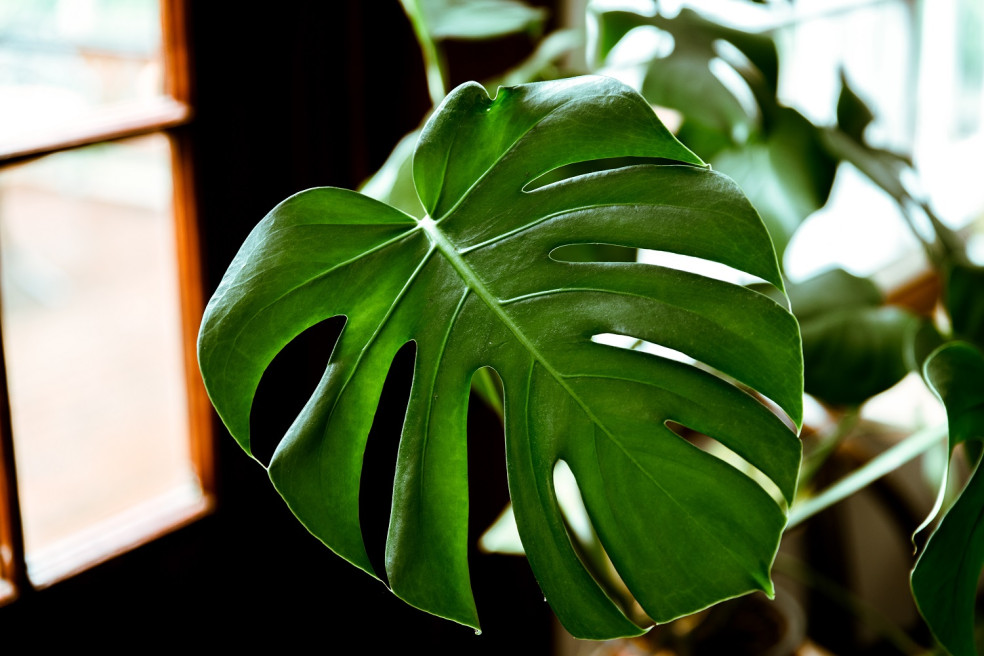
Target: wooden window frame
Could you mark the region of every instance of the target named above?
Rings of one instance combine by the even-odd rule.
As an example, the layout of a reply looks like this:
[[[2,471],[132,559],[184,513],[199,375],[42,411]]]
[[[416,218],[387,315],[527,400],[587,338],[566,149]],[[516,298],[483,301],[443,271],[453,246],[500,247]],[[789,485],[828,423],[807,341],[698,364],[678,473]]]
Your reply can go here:
[[[193,120],[191,68],[188,50],[186,0],[160,0],[164,95],[152,101],[108,109],[69,127],[0,147],[0,169],[56,153],[88,146],[153,134],[165,134],[170,144],[173,193],[172,218],[175,229],[183,362],[188,413],[188,434],[191,463],[203,492],[200,503],[160,510],[137,524],[128,525],[114,537],[112,548],[102,544],[74,553],[71,565],[52,578],[32,582],[28,572],[18,491],[3,339],[0,331],[0,605],[9,603],[197,520],[211,512],[215,504],[214,446],[210,405],[197,368],[196,344],[199,321],[204,307],[197,218],[195,209],[191,146],[187,129]]]

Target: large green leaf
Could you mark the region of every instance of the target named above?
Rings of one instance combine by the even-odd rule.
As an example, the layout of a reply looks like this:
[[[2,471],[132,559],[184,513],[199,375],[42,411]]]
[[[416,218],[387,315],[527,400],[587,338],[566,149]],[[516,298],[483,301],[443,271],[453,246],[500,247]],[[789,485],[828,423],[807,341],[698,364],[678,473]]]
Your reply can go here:
[[[956,501],[947,512],[923,549],[911,576],[912,591],[918,607],[937,640],[954,656],[971,656],[977,653],[974,640],[975,630],[975,606],[979,579],[984,561],[984,475],[977,461],[970,479]],[[925,363],[926,379],[945,405],[948,419],[950,452],[956,445],[972,440],[979,443],[984,439],[984,355],[972,345],[962,342],[951,342],[937,349]]]
[[[595,334],[624,334],[684,353],[775,400],[798,424],[801,415],[802,365],[797,324],[785,308],[755,291],[673,269],[628,262],[562,262],[550,254],[563,245],[600,242],[672,252],[721,262],[782,286],[770,240],[757,215],[732,182],[707,168],[665,130],[643,98],[617,81],[592,77],[500,89],[494,100],[475,82],[456,88],[423,128],[413,159],[414,182],[426,215],[416,218],[354,192],[329,187],[302,192],[281,203],[253,230],[209,303],[200,336],[199,359],[209,395],[233,436],[250,451],[249,411],[261,374],[281,348],[308,327],[330,316],[348,317],[323,379],[277,449],[269,467],[270,478],[298,518],[335,552],[372,574],[361,536],[358,499],[363,450],[393,355],[410,340],[416,343],[416,365],[398,457],[386,554],[387,580],[396,594],[422,609],[477,628],[478,621],[467,572],[466,406],[469,382],[479,367],[492,366],[504,382],[508,483],[524,547],[542,590],[565,626],[576,636],[597,638],[640,633],[596,583],[571,546],[553,488],[554,467],[564,460],[573,472],[596,530],[626,584],[652,618],[662,622],[750,590],[772,590],[769,571],[785,521],[783,506],[753,480],[668,429],[668,420],[712,436],[771,479],[788,503],[795,488],[800,449],[796,436],[756,398],[700,367],[595,342]],[[642,164],[586,174],[534,188],[534,180],[570,163],[620,157],[661,158],[685,165]]]

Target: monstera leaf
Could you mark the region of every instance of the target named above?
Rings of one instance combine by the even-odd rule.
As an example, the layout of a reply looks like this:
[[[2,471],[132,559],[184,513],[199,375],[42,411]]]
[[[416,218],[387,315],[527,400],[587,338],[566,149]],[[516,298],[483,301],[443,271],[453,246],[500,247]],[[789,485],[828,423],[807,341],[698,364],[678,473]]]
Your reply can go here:
[[[500,88],[494,100],[475,82],[454,89],[423,128],[412,162],[415,186],[426,215],[417,218],[355,192],[333,188],[309,189],[282,202],[257,226],[232,263],[206,310],[199,341],[200,368],[215,407],[242,448],[250,450],[249,411],[261,374],[282,347],[307,328],[330,316],[347,317],[321,382],[277,449],[268,468],[271,479],[298,519],[330,548],[370,574],[374,572],[361,537],[358,495],[364,447],[389,366],[404,343],[417,344],[414,377],[399,450],[386,555],[387,582],[401,599],[430,612],[477,628],[467,562],[468,512],[466,422],[469,382],[478,369],[492,366],[504,382],[508,483],[523,544],[543,592],[566,627],[576,636],[596,638],[641,633],[597,584],[572,547],[553,489],[554,468],[563,460],[574,474],[594,527],[621,576],[651,618],[662,622],[750,590],[772,590],[769,572],[795,485],[800,452],[798,438],[764,404],[730,381],[736,380],[773,400],[797,423],[801,415],[802,367],[797,324],[785,308],[757,292],[679,270],[632,262],[564,262],[551,254],[564,245],[600,242],[673,252],[720,262],[782,287],[775,256],[762,222],[731,181],[707,168],[666,131],[645,101],[628,87],[602,77]],[[773,481],[772,494],[737,469],[691,444],[666,426],[671,421],[713,437]],[[681,165],[644,164],[608,169],[537,185],[538,178],[567,164],[624,157],[661,158]],[[593,336],[624,334],[690,355],[701,367],[599,343]]]
[[[947,512],[928,541],[916,564],[911,576],[913,595],[919,609],[934,635],[949,653],[959,656],[972,656],[977,653],[975,645],[975,609],[979,579],[984,563],[984,474],[978,461],[974,465],[971,477],[957,499]],[[943,345],[928,358],[924,370],[927,380],[946,408],[948,423],[950,452],[960,443],[974,443],[978,449],[984,437],[984,390],[981,385],[984,375],[984,354],[971,344],[957,341]]]
[[[680,110],[687,122],[695,122],[742,144],[749,134],[757,130],[761,119],[758,112],[769,113],[777,102],[775,98],[778,80],[778,53],[773,37],[768,34],[756,34],[727,25],[717,19],[686,7],[671,17],[657,10],[652,16],[609,6],[604,1],[590,4],[588,15],[595,36],[588,56],[596,67],[602,66],[617,44],[631,31],[640,27],[656,28],[673,39],[669,53],[655,55],[647,62],[641,92],[651,103]],[[758,107],[750,108],[744,95],[752,94]]]
[[[790,285],[788,291],[793,311],[801,326],[805,371],[805,391],[828,403],[836,405],[857,405],[898,383],[909,371],[915,356],[913,352],[924,320],[904,308],[885,305],[881,292],[871,280],[857,277],[841,269],[832,269],[800,283]]]
[[[772,118],[768,131],[758,135],[742,147],[722,149],[711,160],[714,168],[727,174],[739,184],[760,213],[771,235],[777,251],[781,256],[793,235],[807,217],[825,205],[833,185],[837,162],[825,149],[821,131],[796,110],[777,106],[772,111]]]

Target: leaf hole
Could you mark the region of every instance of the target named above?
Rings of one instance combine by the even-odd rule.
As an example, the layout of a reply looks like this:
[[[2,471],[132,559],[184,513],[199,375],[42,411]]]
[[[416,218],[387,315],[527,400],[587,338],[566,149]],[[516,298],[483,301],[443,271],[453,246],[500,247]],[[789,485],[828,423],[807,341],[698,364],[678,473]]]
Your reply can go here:
[[[320,381],[331,353],[346,321],[345,316],[336,316],[324,320],[308,328],[285,346],[275,357],[263,374],[254,397],[250,417],[251,451],[260,462],[267,466],[277,446]]]
[[[388,583],[385,568],[385,546],[389,523],[398,450],[412,382],[416,355],[416,342],[408,342],[401,347],[394,357],[384,383],[364,452],[359,494],[359,513],[363,542],[374,570],[384,583]]]
[[[560,262],[573,263],[596,262],[636,262],[638,249],[614,244],[602,243],[580,243],[566,245],[555,248],[549,254],[550,259]]]
[[[592,523],[574,474],[567,462],[559,459],[555,464],[553,472],[554,491],[564,521],[564,525],[573,549],[587,571],[599,586],[620,608],[629,618],[634,618],[643,625],[649,623],[642,610],[631,595],[615,568],[604,548]]]
[[[725,264],[692,256],[665,251],[640,249],[638,256],[639,262],[673,269],[702,276],[720,281],[743,286],[756,283],[768,283],[758,277]]]
[[[696,360],[686,354],[664,346],[626,335],[610,333],[602,333],[591,336],[592,342],[629,350],[640,351],[672,360],[692,365]]]
[[[744,475],[753,481],[785,511],[789,509],[780,489],[774,481],[747,460],[716,439],[672,420],[663,423],[669,430],[687,442],[709,455],[718,459]]]
[[[510,499],[507,482],[505,445],[503,424],[501,420],[503,385],[498,373],[490,367],[482,367],[473,376],[467,416],[469,515],[469,558],[475,554],[482,534],[496,519]]]
[[[795,433],[799,430],[795,423],[789,416],[776,402],[725,373],[680,351],[628,335],[611,333],[599,333],[591,337],[591,342],[628,350],[637,351],[694,366],[740,389],[763,405],[783,422],[789,429]]]
[[[610,243],[572,243],[556,247],[548,255],[554,261],[568,263],[603,262],[637,262],[697,275],[727,283],[743,286],[754,285],[767,285],[769,289],[775,289],[771,284],[756,276],[722,263],[697,257],[670,252],[644,249]]]
[[[575,162],[550,170],[529,181],[523,188],[523,192],[532,192],[553,185],[584,176],[639,165],[655,165],[678,164],[679,162],[662,158],[625,156],[624,157],[602,158],[587,161]]]
[[[503,385],[498,373],[489,366],[477,371],[473,377],[467,419],[468,449],[468,562],[477,608],[487,634],[505,634],[514,627],[518,615],[536,616],[549,614],[548,608],[539,602],[539,589],[526,563],[517,559],[490,557],[484,547],[484,534],[502,515],[508,515],[504,522],[511,525],[515,546],[521,549],[511,512],[504,513],[503,507],[511,508],[507,479],[506,454],[503,426],[496,402],[489,402],[485,393],[475,390],[481,385],[488,385],[502,393]]]

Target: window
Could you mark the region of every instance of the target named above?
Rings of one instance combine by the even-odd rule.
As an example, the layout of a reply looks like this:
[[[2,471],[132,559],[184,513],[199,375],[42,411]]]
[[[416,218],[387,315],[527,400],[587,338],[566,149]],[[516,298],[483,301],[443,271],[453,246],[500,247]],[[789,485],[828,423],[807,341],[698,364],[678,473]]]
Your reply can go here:
[[[10,599],[27,590],[50,584],[207,512],[212,492],[208,406],[197,373],[194,346],[202,304],[187,139],[182,129],[190,120],[188,69],[184,39],[184,5],[180,0],[8,2],[0,10],[0,286],[2,290],[0,409],[0,595]]]

